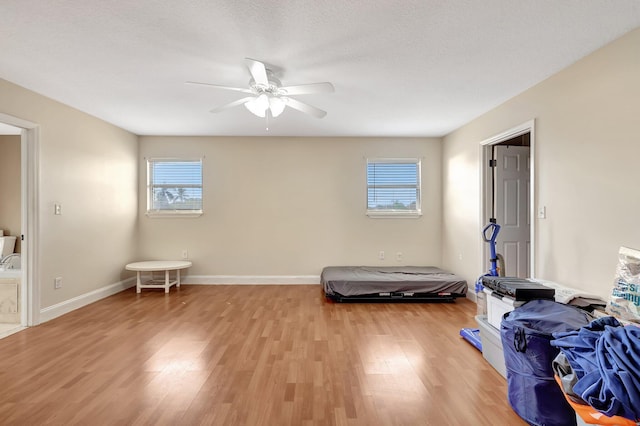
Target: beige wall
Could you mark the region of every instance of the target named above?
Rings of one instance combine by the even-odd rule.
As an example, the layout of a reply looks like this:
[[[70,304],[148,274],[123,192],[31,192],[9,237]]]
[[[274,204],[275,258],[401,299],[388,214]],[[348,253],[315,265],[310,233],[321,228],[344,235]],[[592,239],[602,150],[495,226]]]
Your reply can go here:
[[[441,256],[441,143],[438,139],[300,138],[164,137],[140,137],[139,188],[139,223],[142,259],[179,259],[183,249],[187,249],[194,264],[189,275],[291,276],[319,275],[322,267],[329,265],[359,265],[440,264]],[[198,218],[150,218],[145,216],[145,157],[204,156],[204,214]],[[366,202],[365,157],[423,157],[423,216],[418,219],[370,219],[365,214]],[[399,250],[405,255],[402,263],[397,262],[395,255]],[[384,263],[378,260],[380,249],[387,253]]]
[[[1,188],[0,192],[2,199],[0,202],[0,229],[4,230],[4,235],[20,236],[21,232],[21,137],[18,135],[0,135],[0,182]],[[15,252],[20,252],[20,239],[18,238],[16,242]]]
[[[39,273],[42,309],[120,281],[125,276],[123,265],[135,259],[136,248],[137,184],[137,137],[102,121],[6,81],[0,79],[0,112],[35,123],[39,125],[39,262]],[[53,203],[61,203],[63,215],[53,216]],[[54,277],[63,277],[63,287],[57,290],[53,288]]]
[[[547,218],[536,220],[536,276],[605,296],[609,293],[615,271],[618,247],[622,245],[640,248],[640,199],[636,186],[640,179],[640,140],[638,129],[640,114],[640,30],[636,30],[523,93],[444,138],[443,153],[443,263],[445,267],[458,271],[471,282],[488,267],[488,260],[480,260],[479,142],[535,118],[536,205],[547,207]]]

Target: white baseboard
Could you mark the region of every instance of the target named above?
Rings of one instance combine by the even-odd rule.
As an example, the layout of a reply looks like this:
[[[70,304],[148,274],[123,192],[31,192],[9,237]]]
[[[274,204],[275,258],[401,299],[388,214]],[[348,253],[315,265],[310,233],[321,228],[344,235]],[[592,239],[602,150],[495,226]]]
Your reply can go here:
[[[267,285],[271,284],[284,285],[307,284],[312,285],[316,285],[320,284],[320,277],[316,275],[292,276],[260,276],[206,275],[188,275],[181,279],[181,284],[218,285]],[[129,279],[115,283],[76,297],[46,308],[41,309],[40,314],[40,323],[43,323],[117,293],[123,291],[136,285],[136,277],[131,277]]]
[[[315,275],[293,276],[250,276],[218,275],[189,275],[181,279],[181,283],[186,284],[215,285],[284,285],[307,284],[320,284],[320,276]]]
[[[23,326],[19,324],[14,324],[16,326],[12,328],[9,328],[12,324],[9,324],[6,330],[1,330],[0,333],[0,339],[23,330],[27,328]]]
[[[40,323],[43,323],[82,307],[86,306],[99,300],[121,292],[136,285],[136,278],[133,277],[95,290],[62,302],[52,306],[41,309],[40,314]]]

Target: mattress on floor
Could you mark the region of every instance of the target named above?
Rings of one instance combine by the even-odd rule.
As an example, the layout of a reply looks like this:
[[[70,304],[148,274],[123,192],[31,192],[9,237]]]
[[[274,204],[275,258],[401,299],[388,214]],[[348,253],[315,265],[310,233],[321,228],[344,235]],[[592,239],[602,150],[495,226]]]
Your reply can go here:
[[[465,297],[467,290],[467,281],[451,273],[436,267],[428,266],[371,267],[367,266],[333,266],[324,268],[321,274],[321,283],[327,296],[339,295],[347,297],[372,294],[389,293],[447,294],[459,297]]]

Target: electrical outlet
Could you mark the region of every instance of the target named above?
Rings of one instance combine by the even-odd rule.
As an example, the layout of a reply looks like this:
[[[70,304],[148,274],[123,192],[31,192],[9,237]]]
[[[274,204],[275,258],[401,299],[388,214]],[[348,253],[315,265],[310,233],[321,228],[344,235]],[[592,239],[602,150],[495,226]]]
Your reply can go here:
[[[54,278],[54,289],[60,289],[62,286],[62,277],[58,277]]]
[[[385,252],[383,251],[379,251],[379,260],[384,260],[385,258]]]
[[[182,252],[182,259],[188,259],[188,251],[187,249],[183,249]]]
[[[396,259],[399,263],[400,262],[403,260],[403,253],[401,252],[397,252],[396,255]]]

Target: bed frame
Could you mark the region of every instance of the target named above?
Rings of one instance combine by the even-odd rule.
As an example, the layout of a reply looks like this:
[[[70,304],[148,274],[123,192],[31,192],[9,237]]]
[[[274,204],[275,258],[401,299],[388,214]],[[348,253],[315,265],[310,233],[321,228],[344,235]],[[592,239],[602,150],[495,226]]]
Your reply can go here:
[[[458,297],[465,297],[467,290],[467,281],[451,273],[433,266],[421,267],[412,266],[392,267],[350,266],[332,266],[323,268],[321,276],[321,282],[326,297],[333,301],[342,302],[453,302]]]

